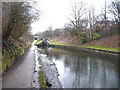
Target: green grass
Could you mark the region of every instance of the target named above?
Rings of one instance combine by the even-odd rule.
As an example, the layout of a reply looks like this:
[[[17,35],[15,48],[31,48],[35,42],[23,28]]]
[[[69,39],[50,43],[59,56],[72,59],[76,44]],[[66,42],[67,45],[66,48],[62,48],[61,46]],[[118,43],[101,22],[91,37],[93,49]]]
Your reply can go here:
[[[34,44],[34,45],[39,44],[41,40],[37,40]]]
[[[41,61],[39,62],[41,66],[39,67],[40,69],[39,74],[39,78],[40,88],[44,88],[44,90],[48,90],[46,89],[48,88],[46,84],[44,71],[44,66],[43,66]],[[40,57],[38,57],[38,60],[40,60]]]
[[[55,40],[50,40],[51,45],[52,44],[55,44],[56,43]]]
[[[87,48],[98,49],[111,51],[119,51],[120,48],[112,48],[99,46],[77,46],[80,47]]]
[[[118,51],[116,52],[120,51],[120,48],[112,48],[100,46],[93,46],[81,45],[77,45],[67,44],[61,43],[57,43],[53,40],[50,40],[51,44],[60,45],[69,46],[73,46],[78,47],[87,48],[96,49],[97,50],[98,49],[110,51]]]
[[[46,90],[48,88],[46,84],[44,72],[44,68],[41,61],[40,63],[42,66],[40,66],[39,77],[40,88],[44,88]]]
[[[40,71],[39,73],[40,75],[39,80],[40,84],[40,88],[46,88],[47,90],[47,86],[45,80],[44,71]]]
[[[71,44],[59,43],[55,42],[54,40],[50,40],[51,45],[52,44],[59,45],[71,46]],[[73,45],[72,44],[72,46],[73,46]]]

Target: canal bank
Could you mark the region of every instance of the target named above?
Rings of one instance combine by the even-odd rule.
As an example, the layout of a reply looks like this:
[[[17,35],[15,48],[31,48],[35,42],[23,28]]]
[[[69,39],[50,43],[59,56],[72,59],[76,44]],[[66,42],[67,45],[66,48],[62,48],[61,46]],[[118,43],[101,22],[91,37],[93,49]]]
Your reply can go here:
[[[73,45],[69,45],[65,44],[67,45],[62,44],[64,45],[60,44],[62,45],[56,44],[51,44],[50,47],[53,47],[63,49],[73,49],[73,50],[86,52],[93,53],[94,54],[107,56],[119,58],[120,56],[120,48],[114,48],[116,49],[109,48],[107,48],[103,47],[105,48],[101,47],[96,47],[92,46],[94,47],[90,46],[85,46]]]
[[[110,56],[114,56],[119,57],[120,55],[119,56],[120,52],[120,48],[118,47],[114,48],[101,46],[97,46],[83,45],[82,44],[80,45],[64,44],[65,43],[57,43],[53,40],[50,40],[50,44],[46,46],[56,47],[59,48],[63,49],[61,48],[65,48],[68,49],[66,48],[71,49],[79,50],[82,51],[80,50],[85,51],[92,52],[96,54],[101,54]],[[35,45],[38,45],[39,47],[39,43],[43,42],[41,40],[37,40],[35,43]]]
[[[40,81],[40,85],[44,87],[42,88],[46,88],[46,84],[47,86],[47,88],[62,88],[62,86],[58,77],[59,75],[55,64],[52,60],[48,59],[46,54],[48,47],[38,47],[37,49],[38,59],[40,67],[40,75],[39,73],[40,77],[39,79]],[[45,78],[42,78],[43,77]]]

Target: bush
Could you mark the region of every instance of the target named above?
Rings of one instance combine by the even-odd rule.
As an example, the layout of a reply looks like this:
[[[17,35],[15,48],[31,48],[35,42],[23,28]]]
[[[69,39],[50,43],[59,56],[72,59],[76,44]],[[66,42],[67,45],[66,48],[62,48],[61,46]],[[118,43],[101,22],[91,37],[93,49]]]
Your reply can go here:
[[[96,33],[93,35],[93,38],[97,40],[98,39],[100,38],[100,35]]]
[[[83,43],[87,41],[87,36],[86,32],[82,32],[80,33],[81,39],[80,37],[80,42]]]

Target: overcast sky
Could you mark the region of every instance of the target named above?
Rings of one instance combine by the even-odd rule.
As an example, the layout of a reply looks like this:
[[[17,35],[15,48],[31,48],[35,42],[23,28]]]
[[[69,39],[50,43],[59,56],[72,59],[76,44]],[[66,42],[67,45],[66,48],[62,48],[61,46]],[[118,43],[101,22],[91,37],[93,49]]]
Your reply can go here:
[[[39,7],[41,11],[40,20],[32,24],[32,33],[34,34],[38,32],[42,32],[46,30],[48,27],[52,26],[53,29],[57,28],[61,28],[63,27],[65,23],[69,22],[67,18],[70,14],[71,10],[71,6],[73,5],[74,1],[76,1],[78,0],[36,0],[38,3],[38,7]],[[89,7],[93,5],[95,8],[95,14],[99,14],[101,11],[101,9],[104,5],[104,0],[83,0],[86,4],[88,8]],[[108,0],[107,0],[105,1],[110,1]],[[77,1],[81,1],[81,0],[80,0]]]

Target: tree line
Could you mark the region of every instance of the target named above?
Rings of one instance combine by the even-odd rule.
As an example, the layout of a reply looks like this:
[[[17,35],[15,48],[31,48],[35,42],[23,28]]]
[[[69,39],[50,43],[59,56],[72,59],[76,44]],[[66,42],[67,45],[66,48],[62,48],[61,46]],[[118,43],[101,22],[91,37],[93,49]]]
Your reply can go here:
[[[86,42],[87,40],[98,39],[101,37],[104,37],[114,35],[118,35],[120,32],[120,1],[118,0],[111,0],[111,2],[109,3],[105,0],[104,1],[104,6],[101,10],[101,13],[98,15],[94,14],[96,13],[95,10],[94,6],[90,6],[89,9],[85,7],[88,5],[84,3],[86,2],[81,1],[79,2],[75,2],[72,7],[71,12],[71,13],[68,18],[69,22],[64,25],[64,28],[58,29],[53,30],[50,26],[47,30],[47,31],[37,34],[42,38],[51,38],[53,36],[60,36],[62,34],[69,33],[74,36],[75,34],[81,41],[82,42]]]
[[[34,6],[34,4],[37,4],[34,2],[30,2],[32,3],[26,2],[2,2],[2,37],[3,41],[6,40],[12,39],[17,40],[22,37],[25,36],[25,37],[28,36],[28,37],[30,36],[31,24],[33,22],[39,19],[38,17],[39,13],[39,9],[38,11]]]

